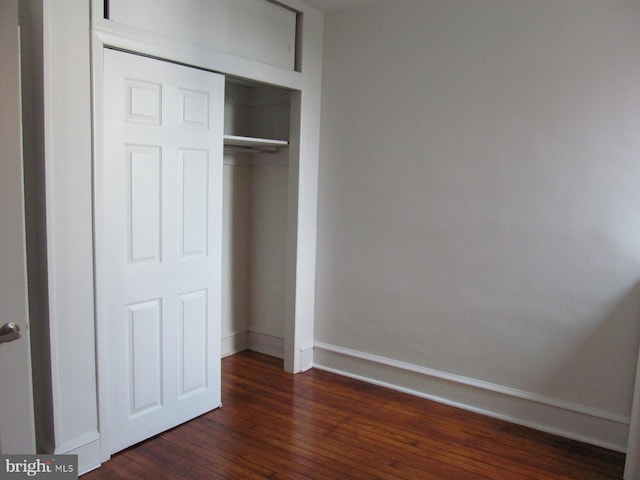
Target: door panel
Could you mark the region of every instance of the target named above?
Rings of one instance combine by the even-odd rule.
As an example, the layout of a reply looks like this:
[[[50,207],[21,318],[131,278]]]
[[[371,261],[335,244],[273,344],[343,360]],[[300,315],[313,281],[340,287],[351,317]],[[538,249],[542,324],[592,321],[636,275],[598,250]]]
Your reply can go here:
[[[26,267],[25,230],[21,135],[20,64],[18,17],[18,0],[1,0],[0,5],[0,93],[0,212],[0,270],[2,275],[0,290],[0,327],[9,322],[15,322],[21,330],[21,339],[0,343],[0,454],[26,454],[35,452],[35,442],[28,321]],[[8,340],[10,334],[3,337]]]
[[[100,322],[105,322],[108,352],[101,362],[108,362],[111,452],[117,451],[219,406],[220,400],[221,233],[222,223],[222,176],[224,79],[220,75],[121,52],[105,50],[104,79],[104,152],[101,171],[98,175],[102,225],[98,269],[102,291],[98,294]]]
[[[127,192],[129,196],[127,207],[128,220],[127,227],[129,250],[129,262],[161,262],[160,253],[162,249],[161,238],[161,147],[154,146],[125,145],[127,162]]]

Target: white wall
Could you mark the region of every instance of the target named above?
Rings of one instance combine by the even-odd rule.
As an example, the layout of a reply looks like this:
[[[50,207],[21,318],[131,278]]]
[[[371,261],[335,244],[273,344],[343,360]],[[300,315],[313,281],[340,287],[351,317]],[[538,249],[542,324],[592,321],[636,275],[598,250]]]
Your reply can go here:
[[[250,218],[250,207],[251,167],[231,165],[237,156],[246,155],[237,153],[233,155],[225,154],[223,192],[222,291],[222,355],[226,356],[246,349],[250,315],[249,234],[251,225]]]
[[[43,78],[44,148],[48,293],[48,313],[51,354],[50,362],[54,453],[79,455],[79,468],[83,471],[95,465],[99,444],[96,381],[93,279],[92,166],[92,132],[90,58],[90,15],[88,2],[81,0],[43,0]]]
[[[640,4],[634,0],[506,0],[404,0],[326,15],[318,231],[318,261],[315,334],[316,364],[400,386],[489,413],[622,450],[625,446],[640,333],[640,121]],[[420,386],[406,377],[411,370],[448,385]],[[390,364],[393,371],[381,376],[363,364]],[[472,400],[483,389],[501,397]],[[528,415],[536,407],[547,411]]]
[[[151,9],[148,0],[109,0],[109,18],[117,22],[135,27],[173,37],[180,41],[185,41],[205,47],[215,46],[217,50],[236,56],[259,61],[293,71],[295,60],[296,24],[296,12],[273,2],[261,0],[211,0],[192,2],[181,0],[154,0]]]
[[[281,358],[284,358],[284,337],[286,266],[286,246],[288,202],[288,173],[287,148],[278,153],[256,154],[236,152],[225,154],[224,180],[223,263],[222,353],[226,356],[248,348]]]
[[[250,331],[272,338],[271,344],[278,347],[279,351],[265,352],[282,356],[284,336],[286,268],[286,256],[288,165],[286,158],[287,154],[286,149],[279,154],[264,154],[257,162],[263,161],[264,165],[257,165],[251,168],[251,229],[250,252],[251,317],[249,326]],[[269,159],[268,155],[280,157],[281,161]]]

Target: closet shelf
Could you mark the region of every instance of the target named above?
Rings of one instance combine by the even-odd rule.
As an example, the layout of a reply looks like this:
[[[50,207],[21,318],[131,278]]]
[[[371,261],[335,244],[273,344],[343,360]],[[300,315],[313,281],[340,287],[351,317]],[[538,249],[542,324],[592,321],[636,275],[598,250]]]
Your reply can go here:
[[[224,135],[224,146],[246,147],[258,149],[265,148],[272,149],[280,147],[285,147],[289,145],[289,142],[284,140],[279,140],[258,138],[232,135]]]

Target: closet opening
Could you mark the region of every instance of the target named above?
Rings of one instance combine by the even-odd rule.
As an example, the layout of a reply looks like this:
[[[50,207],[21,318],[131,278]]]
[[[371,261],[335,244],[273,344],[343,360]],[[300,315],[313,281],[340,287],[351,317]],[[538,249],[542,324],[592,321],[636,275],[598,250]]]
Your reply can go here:
[[[287,302],[291,302],[287,283],[293,281],[287,276],[288,255],[295,255],[295,245],[291,245],[289,232],[290,186],[290,135],[292,114],[291,91],[227,76],[225,88],[224,135],[223,238],[222,307],[222,357],[228,356],[247,349],[284,359],[285,353]]]

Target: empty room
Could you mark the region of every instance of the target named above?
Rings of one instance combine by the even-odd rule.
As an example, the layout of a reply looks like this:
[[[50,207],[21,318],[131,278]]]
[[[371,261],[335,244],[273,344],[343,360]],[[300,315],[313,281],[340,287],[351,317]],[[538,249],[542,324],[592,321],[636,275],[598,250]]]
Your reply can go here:
[[[8,305],[0,332],[1,404],[18,406],[0,415],[0,455],[77,455],[77,471],[88,480],[142,478],[617,479],[640,480],[640,382],[637,378],[640,336],[640,1],[626,0],[8,0],[2,4],[3,120],[3,305]]]

